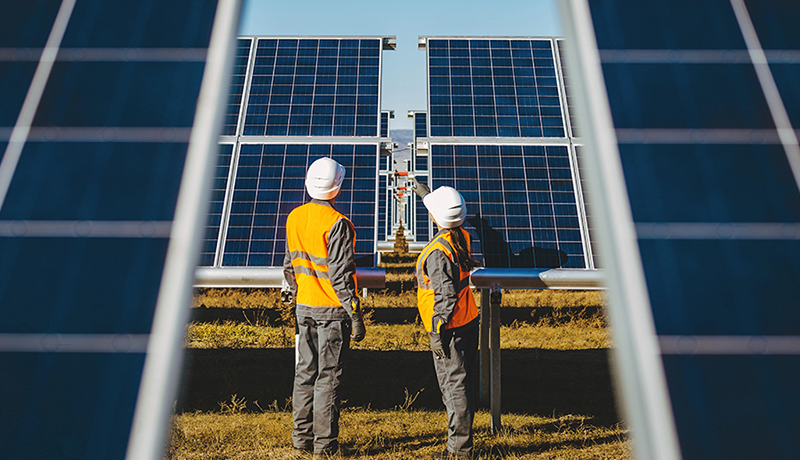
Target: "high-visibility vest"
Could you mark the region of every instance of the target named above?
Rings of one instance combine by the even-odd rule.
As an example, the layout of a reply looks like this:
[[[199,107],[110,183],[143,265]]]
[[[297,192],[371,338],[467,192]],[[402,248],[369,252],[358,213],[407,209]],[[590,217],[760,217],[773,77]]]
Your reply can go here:
[[[417,261],[416,267],[417,285],[418,283],[417,299],[418,307],[423,324],[427,331],[439,332],[441,328],[450,329],[465,325],[476,318],[478,314],[477,307],[469,285],[470,271],[463,271],[459,265],[449,231],[436,237],[424,248]],[[455,287],[458,294],[458,301],[450,321],[443,326],[441,324],[433,325],[432,320],[434,313],[434,292],[429,278],[424,271],[424,264],[429,255],[437,249],[441,250],[450,260],[458,266],[459,274],[459,285]],[[458,228],[465,236],[468,249],[470,246],[470,235],[462,228]]]
[[[334,290],[328,275],[328,249],[329,233],[332,228],[339,220],[344,219],[352,227],[350,220],[330,206],[311,202],[294,209],[288,216],[286,226],[287,245],[295,275],[297,286],[296,304],[312,307],[342,307],[341,303]],[[355,248],[355,237],[352,244]]]

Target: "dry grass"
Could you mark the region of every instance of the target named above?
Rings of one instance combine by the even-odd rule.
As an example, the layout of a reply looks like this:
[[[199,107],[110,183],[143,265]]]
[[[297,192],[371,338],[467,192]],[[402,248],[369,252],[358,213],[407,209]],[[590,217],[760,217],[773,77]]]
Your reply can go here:
[[[517,414],[503,414],[503,430],[495,435],[490,433],[490,416],[485,410],[477,411],[474,424],[475,460],[504,459],[556,459],[577,460],[600,459],[627,459],[630,454],[625,429],[618,425],[609,427],[593,426],[590,418],[574,415],[546,417]],[[269,408],[262,413],[254,414],[237,412],[229,407],[227,412],[218,414],[200,413],[175,416],[170,438],[168,458],[172,460],[196,460],[229,459],[245,460],[311,458],[292,454],[290,437],[292,421],[290,412]],[[410,410],[399,407],[391,411],[353,410],[344,409],[340,423],[340,442],[359,450],[356,459],[364,460],[429,458],[431,454],[445,448],[447,416],[443,411]]]
[[[559,290],[504,290],[501,307],[543,307],[562,308],[596,306],[604,306],[603,292],[595,290],[581,291]],[[261,308],[282,309],[286,308],[280,303],[279,289],[256,289],[204,288],[197,289],[191,307],[256,309]],[[366,308],[416,308],[416,290],[388,296],[385,292],[370,290],[368,295],[362,299],[362,305]],[[480,301],[479,291],[473,290],[476,302]]]
[[[571,350],[609,348],[611,344],[607,329],[603,327],[598,320],[575,320],[566,324],[549,324],[549,319],[534,325],[517,323],[507,326],[501,326],[501,349],[522,349],[531,348],[555,350]],[[186,347],[191,348],[205,349],[213,348],[294,348],[294,328],[290,326],[265,326],[231,322],[206,324],[202,323],[191,323],[187,334]],[[398,350],[417,351],[427,351],[429,347],[428,337],[421,326],[416,324],[407,324],[393,325],[367,323],[367,337],[361,342],[351,344],[351,348],[378,351]]]

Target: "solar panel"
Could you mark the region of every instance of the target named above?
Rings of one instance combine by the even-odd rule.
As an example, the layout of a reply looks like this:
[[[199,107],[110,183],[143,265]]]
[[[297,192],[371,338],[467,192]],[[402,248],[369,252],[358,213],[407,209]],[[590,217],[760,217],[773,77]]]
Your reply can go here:
[[[465,136],[470,137],[565,137],[556,72],[552,40],[504,39],[449,39],[429,38],[427,42],[429,95],[429,136],[434,137]]]
[[[115,2],[67,1],[5,2],[0,8],[0,117],[0,296],[5,307],[0,334],[0,405],[0,458],[73,458],[96,459],[161,458],[180,367],[180,354],[199,233],[207,172],[216,139],[217,114],[223,107],[221,87],[229,68],[225,53],[238,21],[238,2],[199,2],[180,1]]]
[[[584,114],[600,114],[580,120],[586,135],[587,163],[593,209],[609,281],[609,306],[622,373],[621,384],[638,454],[645,458],[693,459],[800,458],[798,410],[800,405],[796,384],[800,367],[800,313],[796,307],[800,288],[800,154],[795,127],[799,124],[798,97],[800,35],[795,23],[800,14],[798,2],[734,0],[723,2],[605,0],[590,2],[575,0],[564,5],[568,42],[578,45],[567,54],[584,97]]]
[[[502,268],[586,268],[581,229],[576,201],[568,146],[464,145],[446,145],[436,144],[431,146],[431,180],[434,189],[444,185],[456,188],[467,201],[468,215],[465,228],[473,234],[473,256],[487,267]]]
[[[380,38],[258,38],[244,126],[243,136],[377,136],[379,132],[379,85],[382,42]]]
[[[237,38],[236,55],[231,80],[231,89],[225,119],[222,130],[221,135],[228,136],[236,136],[239,123],[242,100],[244,93],[252,44],[252,39],[248,38]]]
[[[355,253],[357,266],[374,266],[377,216],[377,172],[378,150],[375,144],[243,144],[239,148],[230,212],[221,260],[221,266],[282,266],[285,252],[285,221],[290,211],[310,200],[304,188],[305,171],[313,161],[321,157],[331,157],[345,167],[347,172],[340,195],[336,198],[335,207],[353,222],[357,235]]]
[[[388,111],[382,111],[380,115],[380,121],[381,125],[380,132],[380,136],[386,138],[389,136],[389,115],[390,115]]]
[[[564,48],[564,40],[558,39],[556,43],[557,52],[558,56],[559,68],[564,87],[564,95],[563,102],[566,109],[568,126],[567,129],[570,137],[575,138],[579,137],[579,133],[576,127],[576,120],[574,115],[573,102],[570,87],[570,82],[568,70],[565,65]]]
[[[208,221],[206,227],[204,240],[200,258],[199,266],[214,266],[216,262],[216,255],[219,249],[218,242],[221,241],[220,232],[225,207],[234,146],[233,144],[222,144],[220,146],[210,202]]]
[[[427,137],[427,113],[422,111],[418,111],[414,113],[414,134],[415,138],[422,138]]]

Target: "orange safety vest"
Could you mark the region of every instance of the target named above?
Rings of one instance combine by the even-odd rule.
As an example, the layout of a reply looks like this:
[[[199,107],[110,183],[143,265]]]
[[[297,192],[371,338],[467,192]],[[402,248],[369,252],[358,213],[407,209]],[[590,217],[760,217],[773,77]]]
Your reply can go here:
[[[339,220],[344,219],[352,226],[350,220],[330,206],[311,202],[294,209],[288,216],[286,225],[287,235],[287,245],[295,274],[297,286],[296,304],[312,307],[342,307],[341,303],[334,290],[328,275],[328,249],[329,233],[331,229]]]
[[[434,294],[430,278],[424,273],[424,264],[429,255],[435,250],[440,249],[454,264],[459,265],[449,231],[437,236],[424,248],[417,261],[416,272],[418,287],[417,296],[418,308],[424,325],[427,331],[433,331],[432,318],[434,314]],[[465,325],[476,318],[478,314],[477,307],[469,285],[470,272],[462,270],[459,264],[460,282],[456,289],[458,293],[457,305],[449,322],[444,325],[445,330]],[[464,229],[460,228],[464,235],[469,249],[470,241],[470,236]],[[434,332],[439,332],[442,324],[437,324]]]

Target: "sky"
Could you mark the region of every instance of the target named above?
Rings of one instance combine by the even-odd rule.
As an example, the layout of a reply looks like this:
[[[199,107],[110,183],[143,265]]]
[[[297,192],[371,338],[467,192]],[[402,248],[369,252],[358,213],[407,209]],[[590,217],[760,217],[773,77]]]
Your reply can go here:
[[[425,52],[417,49],[418,36],[499,36],[542,37],[561,36],[562,32],[556,0],[413,0],[392,2],[369,0],[244,0],[239,35],[302,36],[397,36],[397,49],[383,51],[381,110],[395,110],[396,116],[391,122],[391,129],[413,129],[412,120],[407,118],[408,110],[426,110],[426,84]]]

